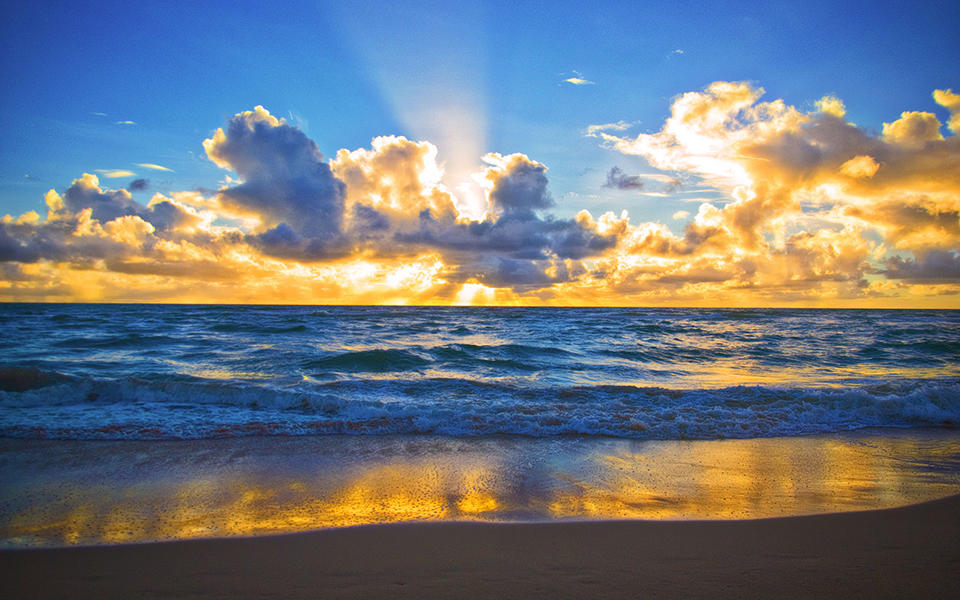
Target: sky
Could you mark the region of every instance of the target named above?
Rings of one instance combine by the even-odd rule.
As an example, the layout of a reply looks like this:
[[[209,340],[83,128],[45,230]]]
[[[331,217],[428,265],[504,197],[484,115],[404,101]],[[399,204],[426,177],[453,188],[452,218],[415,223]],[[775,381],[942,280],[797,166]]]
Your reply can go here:
[[[185,3],[143,1],[14,3],[0,21],[0,301],[49,301],[720,306],[960,307],[960,6],[955,2],[642,3],[638,2],[284,2]]]

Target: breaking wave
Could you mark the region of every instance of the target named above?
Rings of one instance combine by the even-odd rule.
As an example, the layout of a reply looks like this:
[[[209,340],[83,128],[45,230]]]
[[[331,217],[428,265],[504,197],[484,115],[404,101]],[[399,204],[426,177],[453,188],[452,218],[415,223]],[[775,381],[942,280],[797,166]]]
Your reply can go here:
[[[539,387],[498,382],[441,378],[323,381],[305,381],[286,387],[226,381],[220,382],[185,376],[116,380],[74,377],[26,369],[0,370],[1,394],[0,436],[61,439],[190,439],[252,435],[399,434],[432,434],[467,436],[506,434],[539,437],[571,435],[648,439],[708,439],[789,436],[883,427],[956,427],[960,422],[960,380],[924,380],[825,388],[800,388],[765,386],[737,386],[714,389],[678,389],[616,385]],[[371,355],[365,358],[371,368],[412,357]]]

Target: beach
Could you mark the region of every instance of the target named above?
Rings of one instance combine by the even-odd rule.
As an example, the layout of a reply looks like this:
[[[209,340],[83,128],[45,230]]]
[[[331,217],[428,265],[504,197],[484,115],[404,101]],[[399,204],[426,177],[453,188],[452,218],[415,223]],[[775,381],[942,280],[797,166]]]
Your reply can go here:
[[[606,521],[547,523],[429,523],[364,526],[276,536],[54,549],[0,551],[0,571],[12,598],[77,598],[188,597],[225,598],[438,598],[461,597],[533,598],[770,598],[774,597],[887,598],[950,598],[960,564],[960,497],[954,496],[904,508],[800,517],[736,521]]]
[[[7,305],[1,315],[7,359],[0,373],[0,572],[10,597],[344,597],[546,597],[944,597],[957,572],[960,477],[960,313],[953,311],[853,311],[658,309],[550,309],[81,305]]]
[[[948,597],[960,564],[960,500],[955,467],[958,441],[954,431],[913,431],[694,442],[579,439],[484,438],[465,441],[426,436],[331,436],[316,438],[252,438],[158,442],[5,440],[0,446],[2,471],[0,574],[12,598],[254,597],[261,598],[586,598]]]

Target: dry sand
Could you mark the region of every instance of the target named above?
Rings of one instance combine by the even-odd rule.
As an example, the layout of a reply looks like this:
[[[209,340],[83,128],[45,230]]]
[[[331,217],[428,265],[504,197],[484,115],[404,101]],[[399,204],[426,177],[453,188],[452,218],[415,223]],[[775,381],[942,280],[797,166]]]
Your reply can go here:
[[[651,522],[620,521],[508,524],[437,523],[369,526],[257,538],[202,540],[135,545],[31,550],[0,551],[0,573],[6,598],[121,598],[194,597],[219,598],[451,598],[463,597],[526,598],[945,598],[960,595],[960,495],[919,505],[888,510],[748,521]]]

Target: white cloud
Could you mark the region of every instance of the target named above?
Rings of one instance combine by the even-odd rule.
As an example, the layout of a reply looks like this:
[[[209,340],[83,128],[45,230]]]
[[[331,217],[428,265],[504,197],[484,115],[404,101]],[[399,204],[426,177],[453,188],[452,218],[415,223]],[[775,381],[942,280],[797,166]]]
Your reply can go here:
[[[154,170],[170,172],[174,172],[174,170],[164,166],[158,164],[152,163],[135,163],[139,166],[145,168]]]
[[[96,172],[108,178],[117,178],[134,176],[137,174],[134,172],[129,170],[119,169],[97,169]]]
[[[623,120],[613,123],[599,124],[589,125],[586,130],[585,135],[589,137],[598,137],[600,133],[607,131],[623,131],[639,123],[640,122],[628,122]]]
[[[583,77],[582,74],[577,71],[572,71],[572,76],[564,79],[563,81],[570,84],[578,86],[587,85],[595,85],[595,81],[588,80]]]

